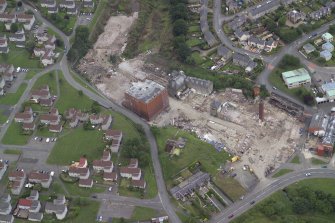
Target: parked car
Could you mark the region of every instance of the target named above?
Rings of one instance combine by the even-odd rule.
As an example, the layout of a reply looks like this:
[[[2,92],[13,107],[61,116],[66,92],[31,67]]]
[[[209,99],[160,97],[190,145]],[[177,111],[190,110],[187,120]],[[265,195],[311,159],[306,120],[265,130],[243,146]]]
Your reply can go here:
[[[251,205],[255,204],[255,201],[251,201],[250,204]]]

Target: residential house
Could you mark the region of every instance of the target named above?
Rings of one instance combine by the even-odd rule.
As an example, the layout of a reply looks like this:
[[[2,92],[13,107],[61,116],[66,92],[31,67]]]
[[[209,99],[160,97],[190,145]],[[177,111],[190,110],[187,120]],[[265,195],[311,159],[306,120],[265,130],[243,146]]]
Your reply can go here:
[[[83,0],[83,7],[95,8],[94,7],[94,1],[90,0]]]
[[[142,179],[138,180],[132,180],[131,182],[131,186],[135,188],[145,189],[146,187],[146,181]]]
[[[36,213],[40,211],[41,207],[41,205],[40,201],[36,200],[31,200],[24,198],[20,198],[22,199],[19,199],[17,207],[20,209],[27,210],[30,212]]]
[[[304,50],[306,54],[309,54],[315,51],[316,49],[312,44],[308,43],[303,46],[303,50]]]
[[[14,222],[14,218],[13,215],[0,215],[0,223],[13,223]]]
[[[42,0],[40,1],[41,7],[45,8],[50,7],[56,7],[56,0]]]
[[[269,39],[271,40],[267,40],[265,43],[265,48],[263,49],[267,52],[270,52],[277,47],[278,43],[278,42],[272,39]]]
[[[74,128],[78,125],[79,121],[78,117],[76,116],[74,116],[74,118],[73,116],[69,122],[69,126],[72,128]]]
[[[87,159],[83,157],[81,157],[79,161],[75,166],[79,168],[86,168],[88,164]]]
[[[64,195],[57,195],[57,199],[56,197],[53,202],[55,205],[62,205],[66,203],[66,199]]]
[[[327,16],[331,14],[331,8],[329,7],[321,7],[320,9],[312,12],[308,14],[311,19],[314,20],[320,20],[322,18]]]
[[[15,195],[19,195],[21,191],[23,186],[26,179],[26,175],[24,171],[19,170],[15,170],[15,171],[10,172],[8,176],[9,177],[9,181],[11,181],[11,193]]]
[[[2,22],[9,25],[9,28],[7,29],[7,25],[6,28],[7,30],[11,29],[10,28],[10,25],[16,22],[16,15],[14,14],[1,13],[0,16],[0,22]]]
[[[44,55],[42,56],[41,61],[41,62],[43,65],[45,67],[49,65],[52,65],[54,62],[53,58],[54,54],[54,52],[50,49],[46,49],[46,51]]]
[[[90,172],[88,168],[82,168],[74,167],[70,167],[68,172],[69,176],[81,179],[88,179],[90,174]]]
[[[121,141],[122,139],[122,131],[118,130],[107,130],[105,133],[105,139],[108,140],[116,140]]]
[[[249,72],[253,70],[257,65],[257,63],[256,63],[249,58],[249,56],[243,54],[237,53],[236,52],[233,56],[233,62],[234,64],[245,68],[246,72]]]
[[[18,14],[17,17],[17,19],[19,23],[23,23],[24,29],[27,30],[31,30],[31,29],[35,22],[35,16],[32,14]]]
[[[89,114],[81,111],[79,109],[76,114],[76,115],[79,120],[79,121],[84,122],[89,120]]]
[[[304,20],[306,16],[303,12],[300,12],[296,10],[291,10],[293,11],[288,12],[287,16],[289,21],[293,23],[294,24],[298,23],[299,22]]]
[[[29,197],[27,197],[27,199],[32,200],[38,200],[39,198],[39,192],[36,190],[31,190],[30,193]]]
[[[9,41],[13,42],[17,42],[17,44],[21,44],[22,46],[22,43],[24,47],[26,39],[25,36],[25,34],[23,29],[22,29],[20,30],[19,30],[13,34],[10,34],[8,38],[9,38]]]
[[[44,86],[38,90],[36,90],[32,91],[31,96],[32,99],[37,99],[35,100],[44,99],[49,99],[51,97],[50,92],[49,86],[47,85]]]
[[[59,124],[61,120],[61,116],[59,115],[47,114],[44,114],[40,115],[40,122],[47,125],[57,125]]]
[[[22,129],[26,131],[34,131],[36,127],[35,123],[31,122],[33,123],[23,123],[22,125]]]
[[[218,48],[217,50],[217,54],[222,57],[220,58],[224,61],[228,61],[232,56],[232,51],[228,49],[228,48],[221,44]]]
[[[140,180],[141,176],[141,169],[139,168],[120,167],[120,173],[121,177],[130,178],[133,180]]]
[[[43,213],[37,212],[38,213],[30,212],[29,211],[28,218],[29,221],[40,222],[43,220]]]
[[[134,158],[131,158],[128,166],[130,168],[138,168],[138,159]]]
[[[55,50],[56,47],[54,42],[48,40],[44,45],[45,48],[51,50]]]
[[[47,202],[45,206],[45,213],[50,214],[55,214],[57,219],[59,220],[63,220],[65,218],[68,211],[67,206],[64,204],[57,204],[54,199],[54,202]]]
[[[6,9],[7,5],[7,1],[5,0],[0,0],[0,13],[4,13],[4,12]]]
[[[236,37],[237,37],[240,42],[247,41],[249,39],[250,35],[248,32],[245,32],[239,29],[234,32],[234,33]]]
[[[112,122],[112,117],[109,113],[109,115],[103,115],[103,120],[101,125],[101,129],[104,130],[110,129],[109,128]]]
[[[249,11],[248,15],[251,20],[255,20],[265,15],[266,14],[271,12],[275,10],[280,6],[281,2],[279,1],[263,1],[258,5],[254,7],[252,7]]]
[[[265,47],[265,40],[263,40],[257,37],[253,36],[251,36],[248,40],[248,45],[254,47],[258,48],[259,49],[264,49]]]
[[[55,125],[51,124],[50,126],[49,124],[49,131],[51,132],[58,133],[62,132],[62,125],[61,124],[57,124]]]
[[[73,8],[77,7],[76,6],[74,1],[68,0],[62,0],[61,2],[60,0],[59,7],[68,9]]]
[[[327,33],[322,34],[321,38],[326,42],[332,42],[333,40],[333,35],[329,34],[331,33],[325,32]]]
[[[28,181],[31,183],[39,183],[44,188],[49,188],[51,184],[52,180],[52,176],[48,173],[43,172],[39,171],[32,171],[28,176]]]
[[[93,169],[98,172],[102,171],[105,172],[112,172],[114,167],[113,164],[113,162],[109,160],[108,161],[100,160],[94,160],[93,163]]]
[[[121,143],[121,141],[119,140],[113,140],[111,146],[110,144],[110,148],[111,152],[116,153],[118,153]]]
[[[53,101],[50,97],[49,99],[39,99],[39,104],[44,107],[51,107],[53,105]]]
[[[45,54],[47,49],[43,47],[35,47],[34,50],[34,54],[36,57],[40,57],[44,55]]]
[[[333,52],[334,51],[334,47],[333,44],[329,43],[331,42],[327,42],[323,44],[322,47],[323,50],[328,50],[326,51]]]
[[[228,9],[229,12],[231,12],[235,13],[240,7],[240,6],[237,1],[233,0],[226,0],[226,5]]]
[[[328,61],[332,58],[332,54],[327,50],[324,50],[320,52],[320,57],[326,59],[324,60]]]
[[[54,14],[58,13],[58,7],[56,6],[49,6],[51,7],[47,7],[47,12],[50,14]]]
[[[90,178],[86,179],[80,179],[79,182],[79,187],[90,188],[94,187],[93,186],[93,180]]]
[[[36,37],[37,40],[39,44],[43,44],[42,43],[47,41],[49,38],[48,34],[44,32],[38,32],[35,37]]]
[[[14,118],[15,122],[24,123],[32,123],[34,119],[33,114],[31,107],[26,107],[24,111],[20,113],[16,113]]]
[[[228,26],[234,31],[238,30],[245,22],[246,24],[247,18],[245,15],[238,15],[234,17],[233,20],[228,23]]]
[[[110,173],[104,172],[103,176],[103,180],[108,182],[112,182],[117,181],[118,177],[118,174],[116,172],[112,172]]]
[[[103,121],[103,116],[98,114],[96,115],[97,114],[92,114],[91,116],[90,114],[90,118],[89,116],[91,124],[96,125],[101,124]]]
[[[7,41],[7,37],[5,36],[1,37],[0,38],[0,53],[8,53],[9,51],[9,49]]]
[[[78,7],[76,6],[73,8],[68,8],[66,9],[66,13],[69,15],[77,15],[78,13]]]

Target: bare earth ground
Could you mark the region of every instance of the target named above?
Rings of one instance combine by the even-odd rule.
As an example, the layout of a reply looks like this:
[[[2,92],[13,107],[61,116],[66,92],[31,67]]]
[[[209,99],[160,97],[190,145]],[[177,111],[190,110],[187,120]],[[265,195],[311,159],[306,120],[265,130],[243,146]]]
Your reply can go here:
[[[224,143],[227,151],[240,156],[242,161],[231,164],[235,168],[241,168],[246,164],[250,166],[260,180],[265,180],[264,171],[269,168],[276,168],[292,154],[299,138],[299,129],[301,124],[291,117],[266,102],[265,107],[265,123],[258,123],[258,104],[247,100],[241,95],[227,91],[223,93],[215,93],[206,97],[192,93],[185,100],[181,101],[170,98],[170,110],[157,117],[152,124],[160,126],[171,124],[196,133],[200,138]],[[110,54],[120,55],[126,46],[127,34],[131,26],[137,18],[137,13],[130,17],[124,16],[111,16],[105,28],[105,32],[100,35],[92,50],[80,61],[79,70],[89,76],[93,83],[110,98],[120,104],[124,97],[124,93],[134,81],[150,79],[166,86],[167,82],[165,72],[148,61],[148,54],[153,53],[142,54],[131,60],[124,60],[115,66],[109,62]],[[227,102],[218,119],[209,115],[209,105],[214,98],[219,99],[222,103]]]

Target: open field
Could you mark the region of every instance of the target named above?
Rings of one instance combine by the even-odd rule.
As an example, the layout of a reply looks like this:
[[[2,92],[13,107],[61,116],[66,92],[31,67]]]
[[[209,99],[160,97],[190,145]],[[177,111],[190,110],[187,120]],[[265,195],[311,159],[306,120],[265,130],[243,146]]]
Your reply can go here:
[[[41,67],[41,65],[38,58],[36,58],[32,59],[30,55],[26,49],[24,48],[22,48],[10,47],[9,53],[7,54],[2,54],[0,57],[2,63],[11,64],[15,65],[14,66],[14,67],[31,68],[37,68]]]
[[[158,132],[154,131],[158,146],[159,150],[159,156],[161,163],[164,176],[168,188],[172,186],[172,181],[175,175],[179,173],[181,170],[198,161],[200,162],[204,171],[208,172],[213,175],[217,173],[217,169],[226,162],[228,158],[228,154],[224,151],[218,152],[209,144],[202,141],[195,136],[185,131],[180,130],[176,129],[178,128],[168,127],[156,129]],[[168,139],[179,138],[177,137],[182,137],[187,140],[185,148],[182,151],[179,157],[175,157],[171,158],[169,154],[165,152],[165,144]]]
[[[22,151],[21,150],[13,149],[7,149],[2,152],[5,154],[18,155],[22,154]]]
[[[312,222],[328,223],[332,223],[335,216],[333,212],[329,214],[322,214],[316,211],[308,212],[305,214],[297,214],[293,211],[293,207],[292,203],[285,194],[282,190],[275,193],[269,197],[257,204],[253,208],[237,218],[232,222],[237,223],[265,223],[269,222],[273,223],[292,222],[299,222],[303,223]],[[335,194],[335,190],[333,190],[335,183],[335,179],[307,179],[291,185],[287,188],[289,189],[300,188],[306,186],[313,191],[316,190],[322,191],[328,194],[329,193],[333,195]],[[268,207],[279,211],[275,212],[271,217],[267,217],[262,211],[262,205],[270,204],[277,205]]]
[[[321,165],[326,164],[328,163],[324,161],[313,157],[311,159],[312,164],[317,165]]]
[[[217,174],[213,179],[214,184],[225,193],[228,197],[234,201],[238,200],[240,197],[246,193],[246,190],[242,187],[238,181],[233,178],[228,176],[224,176],[224,177],[219,174]]]
[[[97,193],[101,193],[107,190],[105,189],[107,188],[99,186],[95,185],[94,184],[92,188],[82,188],[78,186],[78,183],[64,183],[64,185],[68,192],[73,196],[87,197],[91,196],[91,194]]]
[[[161,213],[160,212],[150,208],[142,207],[135,207],[135,208],[132,215],[132,219],[139,221],[144,220],[149,220],[154,217],[159,217]]]
[[[300,164],[300,159],[298,155],[296,155],[291,161],[290,163],[299,164]]]
[[[21,128],[21,124],[19,123],[12,122],[10,126],[8,128],[2,140],[3,145],[4,144],[13,145],[23,145],[27,144],[28,141],[31,136],[29,135],[25,135],[21,134],[22,130]]]
[[[22,95],[25,90],[27,86],[27,84],[26,83],[22,83],[15,93],[8,93],[0,98],[0,104],[9,105],[15,105],[18,101]]]
[[[276,178],[284,175],[288,173],[293,172],[293,170],[291,169],[282,169],[280,170],[272,176],[274,177],[272,178]]]

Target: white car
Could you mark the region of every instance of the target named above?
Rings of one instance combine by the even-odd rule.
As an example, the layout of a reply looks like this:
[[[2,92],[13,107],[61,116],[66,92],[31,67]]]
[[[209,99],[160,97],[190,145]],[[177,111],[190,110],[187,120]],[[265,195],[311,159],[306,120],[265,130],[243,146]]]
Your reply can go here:
[[[311,176],[311,173],[306,173],[306,176]]]
[[[47,138],[46,141],[48,144],[50,142],[50,138]]]
[[[50,174],[50,176],[54,176],[55,172],[53,171],[51,171]]]

